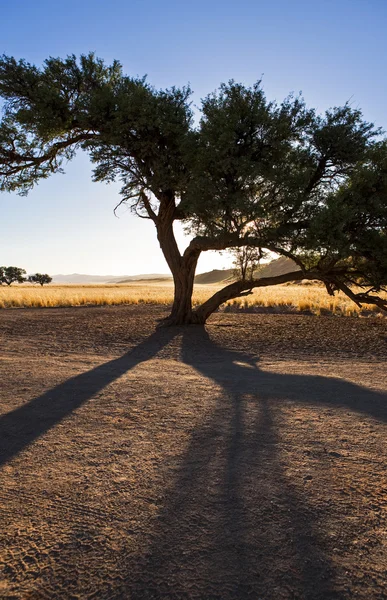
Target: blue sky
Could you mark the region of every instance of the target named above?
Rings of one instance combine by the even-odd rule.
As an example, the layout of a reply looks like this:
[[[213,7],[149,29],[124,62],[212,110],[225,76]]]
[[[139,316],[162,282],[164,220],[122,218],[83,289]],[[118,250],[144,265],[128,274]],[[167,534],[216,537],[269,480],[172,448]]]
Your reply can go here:
[[[194,91],[193,99],[196,104],[223,81],[231,78],[249,85],[261,78],[268,98],[280,101],[291,91],[302,92],[308,104],[321,111],[349,100],[362,109],[364,117],[387,130],[387,0],[314,0],[230,1],[112,0],[108,3],[97,0],[69,0],[65,3],[0,0],[0,52],[40,65],[46,57],[94,52],[108,62],[118,58],[127,73],[133,75],[147,74],[149,81],[157,87],[181,86],[190,83]],[[0,194],[0,264],[24,267],[29,273],[39,271],[51,273],[132,274],[143,272],[167,272],[167,268],[158,246],[152,224],[138,219],[128,212],[121,213],[120,218],[114,217],[113,209],[118,200],[117,186],[91,183],[91,166],[86,156],[81,154],[66,167],[66,175],[56,175],[40,184],[26,198],[13,194]],[[209,252],[200,259],[199,271],[229,266],[230,258]],[[179,240],[184,244],[183,233],[178,231]]]

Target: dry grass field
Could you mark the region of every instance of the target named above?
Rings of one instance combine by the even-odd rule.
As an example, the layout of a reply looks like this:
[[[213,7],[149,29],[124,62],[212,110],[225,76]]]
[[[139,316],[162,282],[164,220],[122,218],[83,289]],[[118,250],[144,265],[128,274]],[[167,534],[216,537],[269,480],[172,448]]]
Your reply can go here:
[[[52,307],[121,305],[142,304],[171,305],[173,294],[173,282],[136,282],[128,284],[82,285],[51,285],[43,287],[26,284],[0,287],[0,308],[23,307]],[[231,311],[247,310],[259,312],[306,312],[316,314],[329,314],[351,316],[378,314],[379,310],[371,306],[358,307],[341,292],[330,298],[324,287],[317,285],[283,285],[256,289],[251,296],[230,301],[222,310]],[[220,288],[221,284],[195,285],[194,296],[194,304],[200,304]]]
[[[149,304],[123,306],[6,310],[0,314],[0,598],[8,600],[161,600],[382,600],[386,598],[387,548],[387,475],[386,471],[387,397],[387,320],[378,318],[316,318],[295,314],[235,314],[223,312],[213,315],[206,326],[155,330],[156,322],[167,314],[167,308]]]

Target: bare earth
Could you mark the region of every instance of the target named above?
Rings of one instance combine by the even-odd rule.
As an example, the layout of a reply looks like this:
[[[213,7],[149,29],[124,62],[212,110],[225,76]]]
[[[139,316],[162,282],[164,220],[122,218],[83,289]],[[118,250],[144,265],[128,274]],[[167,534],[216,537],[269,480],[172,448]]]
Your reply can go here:
[[[1,470],[0,493],[0,598],[5,599],[246,599],[260,600],[305,599],[387,599],[387,540],[386,522],[387,320],[277,315],[215,314],[205,330],[195,327],[154,331],[156,320],[166,314],[162,308],[142,306],[97,308],[10,310],[0,312],[0,456]]]

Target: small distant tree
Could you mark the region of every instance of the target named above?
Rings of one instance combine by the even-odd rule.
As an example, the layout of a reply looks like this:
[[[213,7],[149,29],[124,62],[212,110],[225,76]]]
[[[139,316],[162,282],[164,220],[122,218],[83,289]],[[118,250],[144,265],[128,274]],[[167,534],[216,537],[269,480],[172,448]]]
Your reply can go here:
[[[47,274],[35,273],[37,274],[31,275],[27,278],[30,283],[37,283],[41,285],[42,287],[44,284],[48,284],[52,282],[52,277]]]
[[[20,268],[11,266],[7,267],[2,266],[4,267],[0,267],[0,281],[2,285],[4,283],[10,286],[13,282],[22,283],[25,281],[26,270]]]
[[[245,246],[243,247],[235,248],[233,252],[234,256],[234,266],[236,275],[243,281],[252,281],[260,263],[261,259],[265,257],[265,253],[260,248]]]

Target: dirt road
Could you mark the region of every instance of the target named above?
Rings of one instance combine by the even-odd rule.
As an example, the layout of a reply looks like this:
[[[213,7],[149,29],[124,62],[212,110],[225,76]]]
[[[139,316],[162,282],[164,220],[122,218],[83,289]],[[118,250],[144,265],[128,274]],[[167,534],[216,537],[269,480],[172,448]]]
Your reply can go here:
[[[1,568],[0,599],[51,599],[263,599],[386,599],[387,561],[386,509],[387,505],[386,438],[387,404],[387,320],[324,317],[216,314],[205,329],[192,327],[154,331],[156,320],[164,315],[162,308],[141,306],[94,308],[19,310],[0,311],[0,469],[0,562]]]

